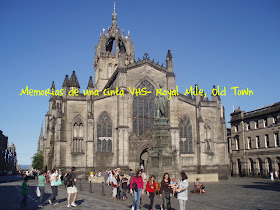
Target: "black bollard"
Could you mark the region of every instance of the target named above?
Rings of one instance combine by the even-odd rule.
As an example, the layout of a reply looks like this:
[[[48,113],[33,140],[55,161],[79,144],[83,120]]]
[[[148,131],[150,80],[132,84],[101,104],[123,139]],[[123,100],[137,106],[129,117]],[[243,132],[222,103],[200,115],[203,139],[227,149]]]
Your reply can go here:
[[[92,189],[92,185],[91,180],[90,178],[89,191],[89,193],[93,193]]]
[[[80,180],[80,191],[84,191],[83,190],[81,179]]]
[[[105,196],[104,189],[104,182],[102,182],[102,194],[100,195]]]

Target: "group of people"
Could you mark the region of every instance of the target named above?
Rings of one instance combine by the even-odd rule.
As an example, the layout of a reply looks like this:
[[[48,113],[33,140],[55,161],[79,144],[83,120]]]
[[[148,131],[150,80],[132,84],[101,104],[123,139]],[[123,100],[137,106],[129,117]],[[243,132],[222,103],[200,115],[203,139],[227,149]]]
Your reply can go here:
[[[37,195],[38,195],[39,199],[38,204],[38,208],[42,208],[43,206],[43,199],[46,185],[49,183],[52,191],[52,193],[48,200],[49,204],[54,205],[58,204],[58,202],[56,198],[58,194],[58,186],[62,184],[62,180],[64,180],[64,184],[67,189],[67,207],[74,207],[76,206],[75,202],[77,197],[77,189],[75,185],[77,181],[76,171],[75,167],[72,167],[71,172],[72,173],[66,173],[65,175],[61,174],[61,172],[54,169],[50,171],[46,172],[45,171],[41,172],[39,172],[38,179],[38,187],[37,191],[39,191]],[[27,206],[27,194],[29,187],[27,183],[28,183],[28,179],[26,176],[23,183],[22,184],[22,192],[23,198],[20,204],[21,204],[22,208]],[[73,200],[71,204],[70,205],[71,195],[74,194]]]
[[[133,197],[132,210],[139,210],[141,202],[141,198],[145,193],[146,189],[146,194],[150,200],[149,209],[153,209],[156,184],[154,175],[150,175],[148,181],[145,171],[140,168],[135,174],[132,169],[130,169],[127,177],[125,174],[120,174],[120,168],[112,170],[106,170],[104,174],[104,178],[105,184],[112,185],[112,199],[121,200],[127,200],[127,189]],[[163,200],[162,209],[171,209],[170,196],[175,195],[179,201],[180,206],[180,210],[186,210],[186,202],[188,199],[188,189],[187,191],[189,185],[187,176],[185,172],[180,172],[181,178],[178,184],[176,183],[174,178],[172,181],[168,173],[165,173],[161,182],[160,192],[160,196]]]
[[[273,172],[270,173],[270,177],[271,181],[274,181],[274,179],[277,183],[278,179],[278,173],[276,170],[273,174]]]

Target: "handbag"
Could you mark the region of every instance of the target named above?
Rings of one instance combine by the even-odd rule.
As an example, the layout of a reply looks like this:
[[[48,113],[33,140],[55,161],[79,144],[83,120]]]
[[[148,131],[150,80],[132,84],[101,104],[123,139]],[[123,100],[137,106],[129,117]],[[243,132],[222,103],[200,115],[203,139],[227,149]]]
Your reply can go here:
[[[60,186],[62,184],[61,179],[60,177],[57,181],[54,181],[54,186]]]
[[[41,195],[39,187],[36,188],[36,193],[37,197],[40,197]]]

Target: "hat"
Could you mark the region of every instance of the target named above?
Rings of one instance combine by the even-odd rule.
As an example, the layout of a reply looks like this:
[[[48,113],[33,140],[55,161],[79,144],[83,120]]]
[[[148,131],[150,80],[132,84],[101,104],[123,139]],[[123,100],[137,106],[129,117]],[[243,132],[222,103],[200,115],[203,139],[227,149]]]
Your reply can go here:
[[[172,178],[172,181],[175,181],[175,178]]]

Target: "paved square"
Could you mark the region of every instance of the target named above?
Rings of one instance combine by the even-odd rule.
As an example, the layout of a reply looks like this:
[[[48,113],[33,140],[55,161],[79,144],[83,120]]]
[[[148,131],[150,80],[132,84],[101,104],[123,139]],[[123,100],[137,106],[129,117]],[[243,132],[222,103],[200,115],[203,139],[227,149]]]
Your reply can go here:
[[[280,183],[271,182],[270,180],[259,178],[236,178],[238,177],[227,180],[223,180],[216,183],[205,183],[206,190],[206,194],[193,194],[193,183],[190,183],[189,190],[189,199],[187,203],[187,209],[280,209]],[[77,209],[94,209],[99,210],[108,209],[130,209],[132,202],[132,196],[128,196],[128,201],[112,201],[111,196],[111,187],[107,186],[105,188],[105,196],[101,196],[102,189],[101,184],[92,184],[93,193],[89,193],[89,184],[85,181],[81,181],[82,185],[83,191],[80,191],[80,183],[77,184],[79,191],[77,202],[78,206]],[[0,177],[0,195],[1,209],[20,209],[19,204],[21,199],[20,186],[22,182],[20,177]],[[63,185],[59,187],[58,199],[59,203],[58,205],[54,206],[47,204],[47,200],[51,193],[50,185],[46,186],[45,204],[44,209],[66,209],[67,202],[66,199],[66,189]],[[29,183],[30,187],[28,202],[28,209],[37,209],[37,199],[35,192],[37,181],[31,179]],[[148,209],[149,198],[145,195],[144,195],[142,200],[143,205],[142,209]],[[171,204],[173,209],[179,209],[178,201],[172,196]],[[157,195],[154,202],[156,209],[159,209],[162,199]]]

